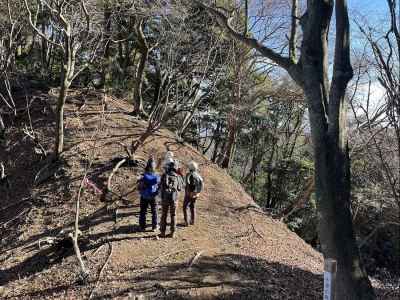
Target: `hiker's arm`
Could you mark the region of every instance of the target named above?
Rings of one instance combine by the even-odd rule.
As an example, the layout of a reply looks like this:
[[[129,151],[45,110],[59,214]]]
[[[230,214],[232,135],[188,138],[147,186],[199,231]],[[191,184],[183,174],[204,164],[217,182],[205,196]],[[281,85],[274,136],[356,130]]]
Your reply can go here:
[[[178,176],[178,189],[180,192],[183,188],[184,187],[183,180],[182,176]]]

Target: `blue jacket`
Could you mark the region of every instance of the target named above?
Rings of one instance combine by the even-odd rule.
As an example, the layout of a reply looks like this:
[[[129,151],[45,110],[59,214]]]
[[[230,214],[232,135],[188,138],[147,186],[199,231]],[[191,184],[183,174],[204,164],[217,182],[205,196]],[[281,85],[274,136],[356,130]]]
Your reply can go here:
[[[145,186],[144,190],[140,192],[141,197],[145,198],[146,199],[150,199],[156,197],[158,193],[159,188],[160,178],[157,174],[153,173],[144,173],[144,174],[141,180],[143,180]]]

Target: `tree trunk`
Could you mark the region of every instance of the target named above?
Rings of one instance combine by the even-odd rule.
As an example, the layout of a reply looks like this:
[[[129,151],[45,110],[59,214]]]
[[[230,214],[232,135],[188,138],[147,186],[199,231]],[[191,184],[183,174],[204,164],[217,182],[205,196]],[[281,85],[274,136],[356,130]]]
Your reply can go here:
[[[214,138],[214,142],[213,153],[211,157],[211,161],[216,164],[218,156],[218,152],[219,146],[221,142],[220,129],[220,123],[217,124],[217,129],[214,133],[215,137]]]
[[[70,85],[68,81],[66,80],[62,80],[62,85],[61,83],[60,91],[57,104],[56,127],[56,138],[55,155],[58,160],[60,156],[63,151],[64,147],[64,106],[66,101],[67,95],[67,91]]]
[[[276,145],[277,141],[274,137],[272,140],[272,147],[270,155],[268,159],[267,165],[268,167],[267,179],[265,185],[264,184],[264,189],[267,193],[266,202],[265,200],[266,206],[267,208],[271,208],[273,207],[272,198],[272,173],[274,170],[273,166],[273,162],[276,150]]]
[[[327,99],[329,88],[327,77],[327,54],[327,37],[332,8],[329,3],[313,3],[309,9],[307,17],[308,21],[304,29],[305,33],[302,48],[302,59],[303,87],[308,104],[309,115],[314,152],[315,176],[316,195],[319,220],[319,235],[323,253],[325,258],[332,258],[338,261],[336,292],[336,299],[358,299],[362,300],[375,299],[374,294],[366,273],[362,267],[353,229],[350,204],[350,162],[347,144],[347,133],[345,92],[348,82],[352,76],[352,70],[349,59],[348,46],[348,24],[343,11],[344,0],[336,0],[336,34],[335,61],[332,85],[329,96],[329,108]]]
[[[137,35],[138,50],[141,54],[139,65],[136,73],[134,93],[133,95],[134,97],[133,101],[134,107],[133,115],[146,116],[143,106],[142,89],[144,78],[146,65],[148,60],[149,54],[153,49],[148,43],[145,35],[143,31],[143,27],[145,23],[144,19],[140,19],[137,23],[134,29]]]
[[[198,107],[201,103],[202,101],[202,97],[197,96],[198,89],[196,89],[192,94],[194,99],[189,111],[186,112],[184,117],[182,121],[181,122],[180,127],[177,131],[177,137],[182,138],[186,130],[191,123],[192,120],[195,114]],[[188,101],[190,100],[190,96],[187,100]]]
[[[104,50],[103,77],[103,83],[104,93],[107,93],[108,88],[111,86],[112,75],[111,72],[112,71],[111,66],[112,63],[111,58],[111,44],[110,40],[111,36],[111,20],[112,10],[111,5],[109,1],[104,1],[104,21],[103,28],[106,39],[105,38]]]
[[[361,266],[359,252],[356,242],[353,228],[350,205],[350,162],[348,154],[348,149],[341,149],[333,142],[331,138],[312,126],[313,135],[325,139],[326,144],[314,143],[315,151],[315,170],[316,186],[317,206],[319,213],[319,235],[323,253],[325,258],[334,258],[338,261],[337,282],[336,299],[374,299],[373,292],[364,269]]]
[[[145,68],[148,58],[149,53],[147,49],[143,49],[143,52],[142,50],[138,69],[135,78],[135,84],[133,97],[134,111],[134,115],[139,115],[137,116],[143,115],[145,114],[143,106],[142,88],[144,79]]]
[[[347,144],[346,117],[346,107],[345,94],[348,83],[352,76],[352,68],[350,62],[350,33],[346,0],[307,0],[307,10],[300,20],[303,34],[299,64],[252,38],[248,38],[237,32],[232,26],[229,18],[220,11],[209,7],[201,1],[196,0],[195,2],[213,13],[231,36],[256,50],[264,56],[272,60],[286,70],[290,75],[304,91],[308,106],[312,140],[314,148],[315,180],[318,213],[319,219],[319,234],[324,257],[336,259],[338,264],[336,287],[336,299],[366,300],[375,299],[375,295],[367,275],[361,264],[360,257],[353,229],[350,206],[350,162]],[[335,55],[333,67],[332,86],[329,90],[328,69],[328,33],[334,4],[336,11],[336,34]]]
[[[227,169],[230,168],[231,162],[233,158],[236,146],[236,143],[237,135],[236,131],[233,127],[229,132],[229,134],[227,142],[225,146],[221,163],[221,168]]]
[[[65,39],[64,46],[63,61],[61,75],[60,90],[57,104],[56,127],[55,156],[57,160],[61,157],[60,156],[64,149],[64,108],[66,100],[69,87],[70,87],[72,78],[73,78],[75,66],[75,53],[73,49],[73,43],[70,34],[71,30],[68,25],[66,31],[64,38]]]
[[[262,150],[258,150],[260,151],[259,153],[255,153],[253,157],[252,156],[252,161],[250,169],[247,174],[248,175],[243,176],[242,182],[245,183],[249,182],[253,174],[262,161],[266,152],[264,149]],[[264,145],[264,147],[267,147],[267,145]]]
[[[0,115],[0,132],[5,131],[6,128],[1,114]]]
[[[48,60],[47,53],[48,45],[47,40],[43,37],[41,37],[41,51],[42,67],[42,71],[44,75],[48,67]],[[43,20],[41,27],[42,33],[45,34],[46,32],[46,24]]]

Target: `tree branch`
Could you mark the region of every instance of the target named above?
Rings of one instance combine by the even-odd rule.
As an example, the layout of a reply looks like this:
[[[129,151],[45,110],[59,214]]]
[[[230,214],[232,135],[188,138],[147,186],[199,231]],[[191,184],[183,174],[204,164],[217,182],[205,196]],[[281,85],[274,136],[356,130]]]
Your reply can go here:
[[[32,13],[27,2],[27,0],[24,0],[24,2],[26,10],[27,10],[29,23],[31,27],[38,35],[44,39],[49,43],[59,47],[62,47],[62,45],[53,41],[50,39],[39,30],[34,23],[32,19]]]
[[[86,5],[84,0],[81,0],[81,3],[82,9],[84,13],[86,21],[86,28],[87,34],[89,33],[90,29],[90,16],[87,10]]]
[[[231,36],[253,49],[254,49],[260,53],[265,57],[271,60],[283,68],[290,73],[293,74],[293,68],[297,64],[292,63],[290,59],[281,55],[270,48],[263,45],[257,39],[248,37],[236,31],[231,24],[231,18],[228,18],[224,13],[217,9],[206,5],[202,1],[196,0],[193,1],[206,10],[217,18],[222,27],[226,29]],[[299,76],[295,76],[296,78]]]
[[[297,36],[298,16],[298,0],[292,0],[292,13],[291,30],[289,42],[289,58],[291,62],[295,64],[296,62],[296,46]]]

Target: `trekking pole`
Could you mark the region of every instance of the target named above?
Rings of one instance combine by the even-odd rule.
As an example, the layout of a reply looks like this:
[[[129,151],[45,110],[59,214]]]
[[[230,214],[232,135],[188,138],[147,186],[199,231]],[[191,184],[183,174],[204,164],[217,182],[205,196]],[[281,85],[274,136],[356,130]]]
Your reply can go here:
[[[335,292],[336,278],[337,264],[336,260],[328,258],[324,262],[324,289],[323,300],[335,300]]]

